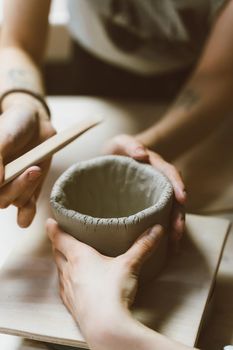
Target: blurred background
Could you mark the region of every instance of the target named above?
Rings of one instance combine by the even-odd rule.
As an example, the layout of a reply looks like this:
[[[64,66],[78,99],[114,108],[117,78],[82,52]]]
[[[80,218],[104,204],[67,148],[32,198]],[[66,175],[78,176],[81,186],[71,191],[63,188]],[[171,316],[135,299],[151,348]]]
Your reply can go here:
[[[44,68],[45,72],[47,93],[54,95],[65,95],[74,93],[72,86],[72,41],[67,27],[69,20],[69,14],[67,10],[67,5],[66,0],[53,0],[49,18],[50,24],[49,36],[46,55],[46,60]],[[3,0],[0,0],[0,31],[3,18]]]
[[[79,46],[72,38],[68,29],[69,23],[68,0],[52,0],[52,2],[49,19],[50,24],[45,63],[43,67],[43,74],[45,81],[46,91],[48,95],[84,95],[128,97],[144,98],[163,99],[172,99],[178,92],[183,83],[189,74],[192,67],[171,74],[152,77],[135,77],[131,74],[125,71],[122,75],[118,69],[116,74],[114,67],[94,58]],[[0,32],[3,19],[3,4],[4,0],[0,0]],[[109,89],[109,82],[111,82],[111,89]]]

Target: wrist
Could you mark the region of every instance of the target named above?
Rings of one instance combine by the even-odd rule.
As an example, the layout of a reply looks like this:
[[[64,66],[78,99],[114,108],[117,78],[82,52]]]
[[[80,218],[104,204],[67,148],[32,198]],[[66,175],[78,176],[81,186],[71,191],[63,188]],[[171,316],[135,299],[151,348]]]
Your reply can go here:
[[[163,137],[163,136],[159,127],[160,126],[155,125],[147,129],[136,135],[135,136],[136,140],[143,144],[146,147],[150,149],[156,149],[158,148]]]
[[[81,329],[86,340],[90,348],[97,349],[107,349],[112,350],[119,349],[127,349],[126,345],[130,339],[129,333],[134,332],[135,326],[137,329],[137,321],[133,319],[129,311],[123,307],[120,307],[116,309],[113,308],[105,310],[101,312],[92,313],[92,317],[87,320],[86,325],[83,329],[81,324]]]
[[[148,350],[152,349],[183,350],[187,350],[188,348],[182,344],[176,342],[169,339],[155,331],[145,326],[134,318],[130,313],[129,310],[121,308],[114,312],[111,317],[102,317],[101,313],[98,314],[95,323],[94,321],[95,326],[91,330],[89,327],[88,333],[83,333],[88,344],[91,349],[100,350],[124,350],[135,349],[142,350],[146,349]]]
[[[45,119],[50,119],[50,117],[46,110],[42,104],[38,99],[31,95],[26,93],[18,92],[13,92],[3,98],[1,108],[3,112],[12,107],[13,106],[17,106],[29,108],[33,111],[37,113],[41,117]]]
[[[96,303],[94,308],[91,308],[90,305],[82,310],[79,309],[75,318],[89,347],[95,350],[115,350],[142,349],[148,349],[148,350],[157,348],[159,349],[178,350],[185,350],[187,347],[172,341],[142,324],[134,318],[128,309],[121,304],[117,303],[116,305],[104,302],[99,305]]]

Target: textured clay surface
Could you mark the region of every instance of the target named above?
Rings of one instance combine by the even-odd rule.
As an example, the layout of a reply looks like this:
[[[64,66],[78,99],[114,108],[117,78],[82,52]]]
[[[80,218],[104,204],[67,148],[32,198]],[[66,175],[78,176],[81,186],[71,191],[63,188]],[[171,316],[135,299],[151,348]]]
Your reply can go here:
[[[130,158],[121,156],[104,156],[81,162],[72,166],[56,181],[51,194],[51,204],[55,218],[63,229],[78,239],[92,246],[102,253],[111,256],[116,256],[126,251],[143,231],[155,224],[160,224],[167,228],[169,221],[169,216],[172,203],[173,193],[172,186],[166,177],[149,165],[140,163]],[[165,259],[166,251],[166,238],[157,249],[154,259],[150,258],[144,269],[144,275],[154,275],[159,271]]]

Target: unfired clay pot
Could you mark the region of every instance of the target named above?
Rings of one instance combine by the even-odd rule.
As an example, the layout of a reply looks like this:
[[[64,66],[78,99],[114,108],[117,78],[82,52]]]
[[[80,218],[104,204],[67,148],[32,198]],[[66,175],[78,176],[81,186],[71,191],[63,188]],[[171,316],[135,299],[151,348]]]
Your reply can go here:
[[[167,228],[173,197],[173,189],[167,178],[149,165],[140,163],[128,157],[118,156],[105,156],[77,163],[64,172],[56,182],[51,193],[51,204],[54,215],[61,228],[79,240],[93,247],[103,254],[110,256],[116,256],[123,253],[128,249],[141,233],[155,224],[160,224]],[[156,275],[160,270],[166,258],[167,239],[166,235],[155,252],[146,263],[142,271],[142,276],[147,279]]]

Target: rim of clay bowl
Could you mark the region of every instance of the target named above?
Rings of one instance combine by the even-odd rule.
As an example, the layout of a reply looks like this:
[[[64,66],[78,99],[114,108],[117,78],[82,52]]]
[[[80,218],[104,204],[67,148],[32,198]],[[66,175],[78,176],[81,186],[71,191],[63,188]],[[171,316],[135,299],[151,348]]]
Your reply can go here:
[[[141,163],[129,157],[116,155],[109,155],[105,156],[102,156],[79,162],[69,167],[56,181],[52,189],[50,199],[50,203],[52,207],[57,213],[62,215],[71,220],[77,219],[85,223],[103,225],[111,224],[112,225],[116,224],[117,226],[121,225],[135,224],[148,216],[154,214],[163,210],[163,209],[171,199],[173,195],[173,188],[169,180],[165,175],[148,164]],[[62,198],[60,193],[64,185],[72,176],[74,172],[86,167],[86,166],[90,167],[99,164],[103,164],[103,162],[109,162],[117,160],[136,167],[142,167],[147,173],[155,178],[159,176],[165,184],[163,191],[156,203],[132,215],[118,218],[100,218],[91,216],[87,214],[83,214],[74,210],[67,208],[58,201]]]

